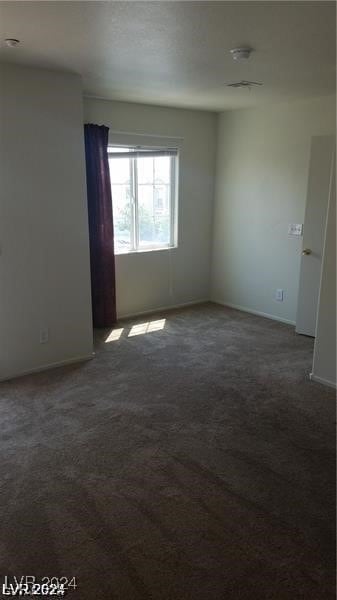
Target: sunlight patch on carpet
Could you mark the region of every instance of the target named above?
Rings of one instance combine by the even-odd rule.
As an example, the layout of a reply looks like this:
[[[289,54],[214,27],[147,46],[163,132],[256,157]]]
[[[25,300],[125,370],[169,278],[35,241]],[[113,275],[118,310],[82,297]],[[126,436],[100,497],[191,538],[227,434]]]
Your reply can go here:
[[[137,335],[141,335],[157,331],[163,330],[165,326],[166,319],[163,319],[154,321],[148,322],[146,322],[139,324],[133,326],[130,331],[128,335],[128,337],[132,337]]]
[[[119,328],[121,329],[116,329],[111,331],[111,332],[105,341],[105,343],[109,343],[110,342],[119,340],[124,330],[124,328]]]

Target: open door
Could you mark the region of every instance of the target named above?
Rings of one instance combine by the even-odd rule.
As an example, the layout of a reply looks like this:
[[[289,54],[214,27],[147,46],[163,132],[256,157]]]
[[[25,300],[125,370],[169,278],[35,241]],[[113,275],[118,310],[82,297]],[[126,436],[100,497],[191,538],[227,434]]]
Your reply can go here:
[[[303,241],[296,323],[296,332],[302,334],[314,337],[315,336],[323,252],[326,221],[335,148],[335,136],[317,136],[312,138],[307,195],[307,200],[304,224]]]

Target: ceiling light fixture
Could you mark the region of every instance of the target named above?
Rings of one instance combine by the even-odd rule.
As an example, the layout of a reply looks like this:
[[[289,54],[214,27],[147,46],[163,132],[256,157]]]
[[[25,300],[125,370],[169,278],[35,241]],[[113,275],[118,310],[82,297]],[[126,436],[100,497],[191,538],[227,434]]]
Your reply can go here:
[[[243,62],[247,61],[250,57],[250,56],[253,51],[253,49],[249,47],[237,47],[239,48],[234,48],[230,50],[230,52],[234,61],[239,62]]]
[[[20,44],[20,40],[19,40],[15,38],[8,38],[4,40],[7,47],[11,48],[15,48],[16,47]]]

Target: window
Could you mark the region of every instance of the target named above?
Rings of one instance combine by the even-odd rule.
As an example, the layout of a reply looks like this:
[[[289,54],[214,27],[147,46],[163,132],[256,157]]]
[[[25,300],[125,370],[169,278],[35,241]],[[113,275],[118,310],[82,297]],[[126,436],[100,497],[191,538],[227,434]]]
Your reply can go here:
[[[131,148],[111,146],[108,148],[112,196],[114,225],[115,254],[121,253],[168,248],[176,245],[176,191],[177,149],[169,149]]]

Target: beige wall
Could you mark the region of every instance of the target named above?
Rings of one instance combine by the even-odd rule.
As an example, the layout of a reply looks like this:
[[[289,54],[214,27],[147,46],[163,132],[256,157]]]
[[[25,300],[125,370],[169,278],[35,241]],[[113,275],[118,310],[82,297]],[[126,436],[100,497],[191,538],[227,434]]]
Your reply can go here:
[[[222,113],[219,118],[216,191],[215,196],[212,277],[211,299],[221,303],[230,304],[289,322],[295,322],[298,290],[302,238],[297,239],[288,237],[288,224],[304,222],[311,136],[335,133],[335,96],[310,100],[263,107],[258,109],[240,110]],[[284,302],[277,302],[274,298],[276,288],[284,289]]]
[[[323,261],[317,325],[314,354],[312,378],[320,382],[336,386],[336,174],[335,171],[331,183],[331,192],[328,213]]]
[[[0,379],[54,364],[92,355],[92,336],[88,236],[84,160],[81,80],[76,76],[29,68],[0,65],[0,287],[1,291],[0,314]],[[40,329],[49,327],[49,343],[40,344]]]
[[[288,223],[303,223],[311,136],[335,133],[335,98],[331,97],[251,110],[241,110],[224,113],[218,117],[218,145],[214,217],[213,212],[214,172],[218,116],[212,113],[89,99],[85,100],[84,122],[106,123],[113,131],[179,139],[180,157],[178,249],[121,255],[116,256],[118,316],[207,299],[211,288],[212,299],[292,322],[295,318],[299,275],[301,240],[288,238]],[[1,296],[0,315],[0,379],[6,377],[87,356],[92,352],[89,258],[82,119],[81,79],[72,75],[44,70],[0,65],[0,275]],[[331,341],[328,350],[323,344],[333,319],[333,305],[331,263],[325,257],[323,281],[331,281],[322,294],[314,373],[325,379],[333,378]],[[50,337],[48,344],[40,344],[40,330],[47,327]],[[275,288],[285,290],[284,303],[274,301]],[[328,249],[333,246],[330,217]]]
[[[208,299],[210,286],[211,233],[212,219],[216,132],[216,115],[212,113],[92,99],[85,99],[84,106],[85,121],[108,125],[112,136],[113,131],[151,136],[167,136],[171,138],[179,139],[180,151],[178,223],[178,249],[120,255],[116,256],[117,311],[119,317],[159,308]]]

